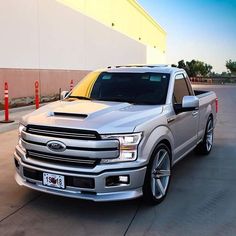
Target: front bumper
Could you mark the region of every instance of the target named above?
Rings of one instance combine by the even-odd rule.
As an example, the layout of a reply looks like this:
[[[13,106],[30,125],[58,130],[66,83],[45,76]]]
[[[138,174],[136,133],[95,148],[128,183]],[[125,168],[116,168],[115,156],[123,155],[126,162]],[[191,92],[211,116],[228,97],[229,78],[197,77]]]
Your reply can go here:
[[[16,164],[16,173],[15,177],[16,181],[19,185],[43,192],[68,197],[90,200],[95,201],[114,201],[132,199],[142,196],[142,188],[144,181],[146,171],[146,167],[142,167],[133,169],[111,170],[104,171],[100,173],[96,174],[92,173],[84,173],[74,172],[63,170],[64,171],[54,169],[36,166],[23,162],[20,156],[15,152],[14,156]],[[29,169],[27,170],[37,171],[37,173],[43,173],[43,172],[56,174],[65,176],[65,178],[71,178],[75,177],[84,178],[89,178],[94,180],[94,188],[85,188],[70,186],[68,186],[64,189],[57,189],[52,187],[44,186],[41,179],[37,179],[26,177],[24,174],[24,168]],[[106,186],[106,179],[111,176],[129,176],[129,184],[122,184],[115,186]]]

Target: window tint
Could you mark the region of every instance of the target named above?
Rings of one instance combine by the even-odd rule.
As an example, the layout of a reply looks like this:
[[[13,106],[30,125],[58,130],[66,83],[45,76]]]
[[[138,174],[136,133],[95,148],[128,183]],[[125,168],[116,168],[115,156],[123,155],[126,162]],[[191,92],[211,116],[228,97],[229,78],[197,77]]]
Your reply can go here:
[[[189,89],[187,85],[187,83],[185,79],[183,74],[178,74],[180,75],[176,75],[175,81],[174,92],[173,97],[174,95],[174,103],[181,104],[182,102],[183,97],[187,95],[191,95],[189,91]]]
[[[94,84],[91,93],[91,98],[95,100],[114,101],[121,101],[133,103],[138,104],[148,104],[152,105],[157,104],[165,104],[170,75],[163,73],[113,73],[103,72],[98,78]]]

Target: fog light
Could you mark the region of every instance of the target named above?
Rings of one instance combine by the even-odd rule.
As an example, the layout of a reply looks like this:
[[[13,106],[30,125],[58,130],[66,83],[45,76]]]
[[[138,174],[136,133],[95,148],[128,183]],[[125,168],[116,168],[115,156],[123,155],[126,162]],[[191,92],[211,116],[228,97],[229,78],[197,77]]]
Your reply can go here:
[[[119,176],[119,182],[123,183],[127,183],[126,184],[130,181],[129,180],[128,176]]]
[[[130,183],[128,174],[127,176],[110,176],[106,178],[106,186],[109,187],[123,185],[128,185]]]

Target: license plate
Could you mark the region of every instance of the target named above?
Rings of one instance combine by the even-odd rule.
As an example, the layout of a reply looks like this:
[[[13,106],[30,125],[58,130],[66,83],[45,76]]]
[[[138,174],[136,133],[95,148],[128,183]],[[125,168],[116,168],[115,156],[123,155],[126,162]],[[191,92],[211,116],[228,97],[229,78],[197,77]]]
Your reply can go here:
[[[61,175],[47,173],[43,173],[43,185],[57,188],[64,189],[65,187],[65,177]]]

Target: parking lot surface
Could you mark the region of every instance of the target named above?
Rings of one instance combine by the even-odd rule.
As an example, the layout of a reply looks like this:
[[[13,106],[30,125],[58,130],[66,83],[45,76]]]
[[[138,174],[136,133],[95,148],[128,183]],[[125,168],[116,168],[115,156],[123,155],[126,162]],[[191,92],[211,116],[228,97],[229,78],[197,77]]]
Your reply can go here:
[[[193,152],[174,167],[171,185],[166,199],[159,205],[151,207],[144,204],[141,199],[121,202],[99,203],[66,198],[45,194],[27,189],[17,185],[14,180],[14,171],[13,156],[14,148],[17,142],[17,129],[0,134],[0,235],[27,235],[31,236],[42,235],[144,235],[170,236],[174,235],[183,236],[200,236],[204,235],[211,236],[236,236],[236,230],[236,130],[236,86],[213,86],[196,86],[200,89],[213,90],[217,93],[219,100],[219,110],[213,150],[209,156],[198,156]]]

